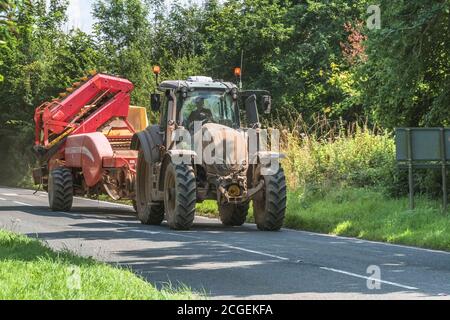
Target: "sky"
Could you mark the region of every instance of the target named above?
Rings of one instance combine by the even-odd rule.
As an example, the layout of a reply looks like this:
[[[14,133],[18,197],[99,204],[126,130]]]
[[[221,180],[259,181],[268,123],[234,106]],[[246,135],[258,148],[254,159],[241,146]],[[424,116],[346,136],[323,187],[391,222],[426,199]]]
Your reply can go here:
[[[91,14],[91,10],[92,4],[94,0],[69,0],[70,4],[68,10],[68,18],[69,16],[68,28],[70,29],[74,27],[78,28],[84,31],[89,33],[92,31],[93,19]],[[202,0],[190,0],[190,1],[194,3],[202,3]],[[173,0],[165,0],[166,4],[170,4]],[[180,0],[181,3],[188,3],[189,0]]]
[[[70,0],[70,4],[68,10],[69,23],[69,28],[73,27],[77,27],[86,32],[91,32],[92,28],[93,20],[91,14],[91,7],[93,0]]]

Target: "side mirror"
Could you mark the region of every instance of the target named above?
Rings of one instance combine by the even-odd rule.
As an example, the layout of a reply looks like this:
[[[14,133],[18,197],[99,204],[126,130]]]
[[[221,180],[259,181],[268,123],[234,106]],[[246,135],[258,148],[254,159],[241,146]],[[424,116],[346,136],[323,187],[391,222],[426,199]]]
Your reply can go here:
[[[270,114],[271,112],[272,103],[272,99],[270,95],[263,95],[262,98],[262,102],[263,112],[266,114]]]
[[[256,95],[252,94],[254,95],[252,95],[246,99],[245,103],[246,113],[248,121],[249,126],[253,126],[257,124],[259,125],[259,118],[256,99],[257,101]]]
[[[151,110],[155,112],[158,112],[160,110],[161,104],[161,96],[162,95],[154,93],[156,94],[151,94]]]

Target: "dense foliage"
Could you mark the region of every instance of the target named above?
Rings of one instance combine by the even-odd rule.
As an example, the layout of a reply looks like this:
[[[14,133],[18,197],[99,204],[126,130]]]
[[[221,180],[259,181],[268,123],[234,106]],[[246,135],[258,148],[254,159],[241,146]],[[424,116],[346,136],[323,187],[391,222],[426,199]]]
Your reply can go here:
[[[155,88],[151,73],[152,64],[161,64],[164,78],[183,78],[190,74],[208,74],[220,79],[233,80],[232,69],[239,64],[243,53],[243,87],[269,89],[273,93],[276,110],[267,121],[279,121],[289,126],[292,113],[301,113],[307,124],[313,122],[317,113],[326,114],[329,119],[349,121],[363,117],[388,129],[398,125],[448,125],[450,118],[449,98],[450,86],[449,30],[450,2],[446,0],[379,1],[381,12],[381,29],[368,30],[367,25],[369,0],[330,0],[326,1],[306,0],[207,0],[201,5],[175,1],[168,7],[163,0],[95,0],[91,11],[96,20],[92,34],[66,28],[68,0],[1,0],[0,10],[0,183],[18,184],[27,174],[35,158],[31,153],[34,108],[55,95],[91,69],[125,76],[134,82],[133,104],[148,106],[149,93]]]

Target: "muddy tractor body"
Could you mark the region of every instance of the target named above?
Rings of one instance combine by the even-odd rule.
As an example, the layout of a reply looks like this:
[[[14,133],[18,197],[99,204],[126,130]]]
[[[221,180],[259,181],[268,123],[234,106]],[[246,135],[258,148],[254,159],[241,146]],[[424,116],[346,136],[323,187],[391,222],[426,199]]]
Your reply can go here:
[[[48,191],[50,208],[56,211],[67,211],[71,209],[74,196],[107,194],[115,199],[135,199],[135,187],[138,152],[131,149],[131,141],[134,134],[148,126],[145,108],[130,107],[130,93],[133,89],[133,84],[125,79],[103,74],[95,74],[82,79],[57,98],[38,107],[35,112],[35,123],[36,127],[34,148],[41,166],[33,171],[35,184],[40,184]]]
[[[196,204],[207,200],[217,201],[221,221],[228,226],[240,226],[245,222],[252,201],[255,221],[260,230],[273,231],[280,229],[284,220],[286,205],[286,191],[285,176],[278,160],[283,156],[278,152],[262,148],[262,130],[259,122],[258,109],[270,110],[270,96],[265,91],[241,91],[232,83],[213,80],[207,77],[191,77],[184,81],[165,81],[158,85],[159,93],[152,94],[152,109],[160,112],[160,121],[141,132],[135,134],[130,147],[138,152],[136,188],[136,201],[138,216],[142,223],[159,225],[165,218],[172,229],[185,230],[191,228],[194,220]],[[247,126],[243,126],[244,118]]]

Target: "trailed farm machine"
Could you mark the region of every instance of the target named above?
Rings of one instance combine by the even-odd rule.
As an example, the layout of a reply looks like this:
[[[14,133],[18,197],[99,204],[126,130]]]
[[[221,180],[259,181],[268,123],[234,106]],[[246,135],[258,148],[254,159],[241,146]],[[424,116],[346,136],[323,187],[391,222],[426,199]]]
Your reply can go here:
[[[130,107],[130,93],[133,89],[133,84],[127,80],[103,74],[95,74],[70,88],[58,98],[39,106],[35,113],[36,131],[35,150],[42,166],[34,171],[35,183],[43,185],[48,192],[51,209],[58,211],[70,210],[74,195],[95,195],[105,193],[115,199],[125,198],[133,200],[139,220],[144,224],[159,225],[165,220],[172,229],[185,230],[193,226],[196,203],[211,200],[217,201],[221,222],[228,226],[241,226],[245,221],[252,201],[256,225],[260,230],[269,231],[279,230],[283,223],[286,206],[286,186],[284,173],[278,161],[283,155],[262,147],[262,132],[258,110],[269,113],[271,108],[271,96],[266,90],[242,90],[232,83],[201,76],[158,83],[159,67],[154,67],[159,92],[151,94],[151,109],[160,114],[160,122],[147,126],[146,108]],[[235,76],[240,77],[240,69],[236,67]]]
[[[130,149],[133,134],[147,128],[146,108],[130,107],[130,93],[133,89],[133,85],[130,81],[109,75],[92,73],[90,77],[82,78],[80,82],[75,83],[57,98],[38,107],[35,112],[35,151],[38,156],[41,166],[33,171],[34,182],[40,184],[48,191],[50,208],[55,211],[67,211],[71,209],[74,195],[90,195],[107,194],[114,199],[135,199],[136,168],[138,152]]]

